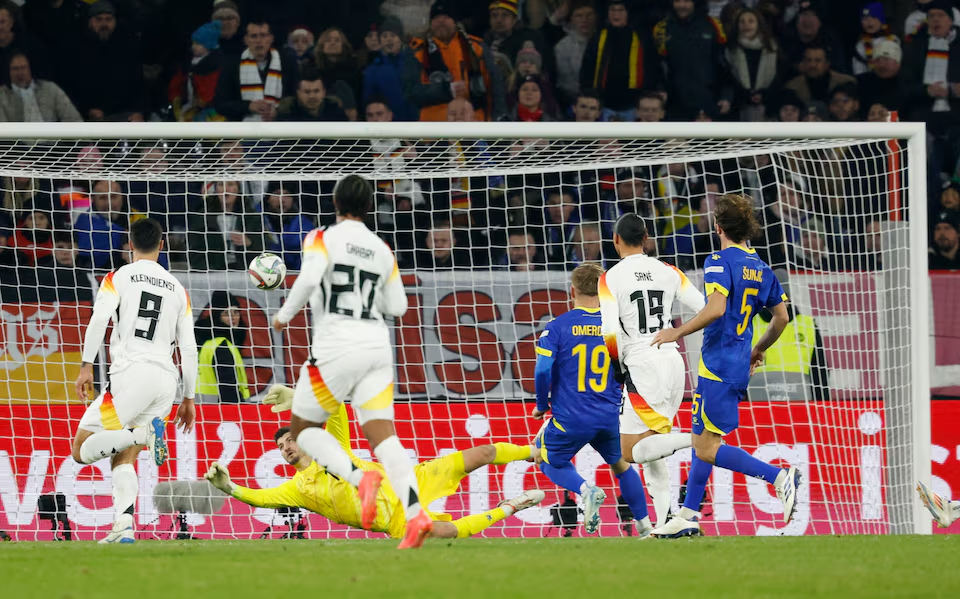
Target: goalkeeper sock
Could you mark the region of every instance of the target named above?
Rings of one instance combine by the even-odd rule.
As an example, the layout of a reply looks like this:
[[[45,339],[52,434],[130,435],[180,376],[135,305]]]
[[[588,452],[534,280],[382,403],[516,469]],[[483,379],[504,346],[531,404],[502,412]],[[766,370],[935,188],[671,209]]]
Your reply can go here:
[[[638,464],[644,464],[667,457],[681,449],[692,447],[692,435],[688,433],[670,433],[668,434],[655,434],[642,439],[635,444],[632,449],[632,457],[634,462]]]
[[[381,442],[373,451],[378,460],[384,468],[391,486],[405,507],[405,515],[408,522],[418,515],[421,509],[417,481],[414,471],[414,464],[406,450],[402,445],[395,434]]]
[[[115,521],[120,519],[123,514],[128,514],[132,515],[139,491],[138,479],[133,464],[121,464],[112,469],[113,502],[115,513]]]
[[[752,456],[741,448],[722,444],[717,451],[715,461],[716,466],[764,480],[772,485],[782,469],[771,465]]]
[[[575,494],[580,495],[582,487],[587,483],[576,470],[572,463],[567,462],[562,466],[557,466],[541,461],[540,466],[541,470],[553,483]]]
[[[336,439],[330,432],[318,427],[310,427],[300,432],[296,440],[297,444],[314,460],[319,464],[325,467],[327,471],[345,480],[354,486],[358,486],[363,473],[352,461],[349,456]]]
[[[700,511],[700,507],[704,497],[708,480],[712,471],[713,466],[707,462],[700,460],[695,454],[692,459],[691,465],[686,486],[686,495],[680,516],[686,519],[692,518],[694,514]]]
[[[658,526],[666,523],[667,519],[667,515],[671,501],[670,491],[669,471],[665,459],[661,459],[643,464],[644,477],[647,485],[647,489],[654,505]]]
[[[631,510],[635,519],[640,521],[648,517],[648,512],[647,499],[643,484],[638,473],[634,468],[631,467],[622,473],[616,476],[618,481],[622,496]]]
[[[466,538],[476,534],[488,528],[494,524],[505,519],[509,515],[504,508],[497,508],[489,511],[469,516],[451,522],[457,528],[457,538]]]
[[[135,445],[146,445],[147,430],[143,427],[133,429],[127,429],[103,431],[93,434],[84,441],[80,449],[81,463],[86,464],[91,464],[101,459],[110,457]]]
[[[491,464],[496,465],[506,464],[511,462],[527,460],[531,457],[531,453],[530,446],[521,446],[509,443],[500,442],[502,443],[495,443],[496,455]]]

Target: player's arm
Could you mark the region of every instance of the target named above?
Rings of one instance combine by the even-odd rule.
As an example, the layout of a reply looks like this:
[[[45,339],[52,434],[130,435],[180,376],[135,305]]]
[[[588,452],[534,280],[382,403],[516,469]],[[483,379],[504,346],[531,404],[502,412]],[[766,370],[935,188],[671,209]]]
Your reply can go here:
[[[377,309],[385,316],[400,317],[408,310],[408,301],[405,288],[403,284],[395,258],[391,255],[392,268],[391,273],[383,287],[383,292],[377,295],[376,302]]]
[[[610,359],[611,366],[616,381],[622,385],[624,379],[619,360],[619,337],[622,331],[619,308],[615,292],[607,278],[608,273],[603,273],[598,282],[598,294],[600,302],[601,324],[601,331]]]
[[[677,297],[678,301],[693,312],[698,313],[704,309],[706,302],[703,293],[694,285],[690,281],[683,271],[675,269],[680,278],[680,282]]]
[[[192,310],[189,294],[183,289],[183,306],[180,312],[177,325],[177,343],[180,354],[181,375],[183,388],[183,400],[178,409],[174,422],[176,427],[188,432],[192,430],[196,417],[196,411],[194,403],[198,373],[198,355]]]
[[[111,317],[116,311],[119,305],[119,295],[113,282],[114,272],[109,273],[103,278],[94,303],[92,314],[85,332],[82,353],[82,362],[79,376],[76,382],[76,388],[79,399],[86,401],[90,399],[87,395],[88,386],[93,383],[93,364],[101,346]]]
[[[769,294],[764,306],[773,314],[767,329],[757,342],[751,353],[751,375],[758,366],[762,365],[765,351],[776,342],[789,322],[789,316],[786,306],[787,297],[779,282],[775,278]]]
[[[274,329],[281,330],[294,318],[307,303],[313,291],[319,286],[326,271],[329,262],[328,253],[323,241],[323,230],[313,230],[303,241],[303,256],[300,271],[288,295],[284,304],[274,317],[273,322]]]
[[[535,384],[536,406],[531,416],[536,419],[542,419],[544,415],[550,408],[550,397],[553,374],[553,367],[559,347],[559,330],[553,327],[553,320],[545,328],[538,338],[536,346],[537,361],[535,367]]]
[[[205,477],[214,487],[251,506],[272,509],[287,507],[303,507],[303,500],[302,496],[293,480],[288,481],[278,487],[267,489],[251,489],[237,485],[231,481],[229,471],[223,466],[214,461]]]

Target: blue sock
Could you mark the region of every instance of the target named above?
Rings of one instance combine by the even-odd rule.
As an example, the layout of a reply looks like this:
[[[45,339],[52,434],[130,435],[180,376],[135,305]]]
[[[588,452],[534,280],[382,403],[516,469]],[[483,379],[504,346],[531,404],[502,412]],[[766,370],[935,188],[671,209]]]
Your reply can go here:
[[[699,459],[694,455],[692,459],[691,465],[686,486],[686,494],[683,506],[698,513],[705,494],[706,486],[712,471],[712,465]]]
[[[722,468],[764,480],[772,485],[781,471],[781,469],[755,458],[741,448],[722,444],[718,449],[716,454],[715,465]]]
[[[551,465],[545,462],[541,462],[540,467],[542,472],[555,484],[569,491],[578,495],[580,494],[581,486],[586,482],[578,473],[572,463],[568,462],[560,466]]]
[[[616,477],[618,481],[622,496],[630,508],[636,520],[641,520],[648,516],[648,512],[647,499],[644,487],[640,477],[636,470],[631,467],[627,470]]]

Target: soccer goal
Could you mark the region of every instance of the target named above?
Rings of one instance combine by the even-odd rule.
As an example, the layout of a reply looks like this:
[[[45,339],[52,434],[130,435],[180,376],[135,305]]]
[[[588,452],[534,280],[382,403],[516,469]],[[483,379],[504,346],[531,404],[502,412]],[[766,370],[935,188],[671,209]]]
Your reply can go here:
[[[805,474],[796,520],[784,528],[778,500],[764,483],[715,469],[703,508],[705,533],[755,535],[930,533],[930,521],[913,492],[914,481],[930,479],[929,297],[924,126],[911,123],[680,123],[520,124],[514,123],[10,124],[0,130],[2,317],[3,356],[0,401],[0,528],[20,539],[51,539],[68,522],[75,538],[93,538],[112,523],[108,461],[82,468],[70,459],[71,437],[84,408],[73,393],[83,333],[99,278],[130,259],[124,231],[137,218],[156,217],[167,230],[162,258],[190,290],[202,353],[198,427],[190,434],[171,433],[171,461],[159,470],[143,455],[139,464],[138,535],[241,538],[300,533],[313,538],[370,536],[296,510],[269,510],[209,497],[201,477],[214,459],[227,466],[236,483],[253,488],[275,487],[292,475],[272,437],[287,420],[258,403],[272,383],[291,383],[309,352],[309,314],[303,314],[281,335],[268,326],[287,291],[258,291],[243,270],[250,258],[265,250],[282,255],[293,278],[299,265],[299,243],[312,227],[333,224],[332,188],[340,176],[359,172],[375,182],[375,203],[367,224],[396,249],[411,307],[391,328],[395,344],[398,433],[421,461],[496,441],[527,444],[540,425],[531,419],[536,336],[549,319],[569,309],[569,270],[584,261],[613,265],[612,224],[625,211],[645,216],[650,235],[646,248],[702,284],[702,264],[718,246],[709,213],[719,194],[745,194],[754,201],[764,231],[752,244],[775,269],[791,298],[792,323],[753,378],[741,412],[741,430],[727,439],[762,458],[797,465]],[[576,525],[577,507],[525,461],[466,472],[459,492],[429,506],[457,517],[486,510],[526,488],[542,487],[548,500],[484,532],[489,536],[563,535]],[[613,489],[611,474],[589,447],[576,456],[576,467],[586,479]],[[629,513],[608,494],[601,535],[630,535]],[[668,458],[676,509],[690,461],[689,450]],[[690,337],[682,348],[689,368],[687,400],[695,384],[700,338]],[[362,459],[371,454],[352,424],[353,448]],[[690,430],[688,402],[674,426]],[[97,375],[102,387],[108,362],[103,349]],[[766,325],[763,313],[751,316],[758,331]]]

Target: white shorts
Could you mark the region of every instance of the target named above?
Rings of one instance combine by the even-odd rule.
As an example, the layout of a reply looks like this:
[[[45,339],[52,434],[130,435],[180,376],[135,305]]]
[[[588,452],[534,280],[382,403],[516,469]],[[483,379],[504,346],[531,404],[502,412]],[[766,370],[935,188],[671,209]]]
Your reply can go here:
[[[110,375],[108,384],[94,402],[90,404],[81,419],[77,428],[95,433],[107,430],[116,430],[146,426],[156,417],[165,419],[169,416],[178,392],[179,384],[177,377],[167,370],[151,364],[133,364],[120,373]]]
[[[627,375],[624,387],[624,403],[620,419],[620,434],[641,434],[651,430],[661,433],[668,433],[681,404],[684,389],[685,365],[683,358],[675,348],[666,348],[642,354],[628,361],[626,365]]]
[[[299,418],[315,423],[322,423],[339,410],[339,405],[349,401],[355,410],[357,419],[361,425],[372,419],[393,420],[394,367],[392,349],[388,346],[373,348],[352,348],[317,356],[303,365],[296,385],[292,412]]]

